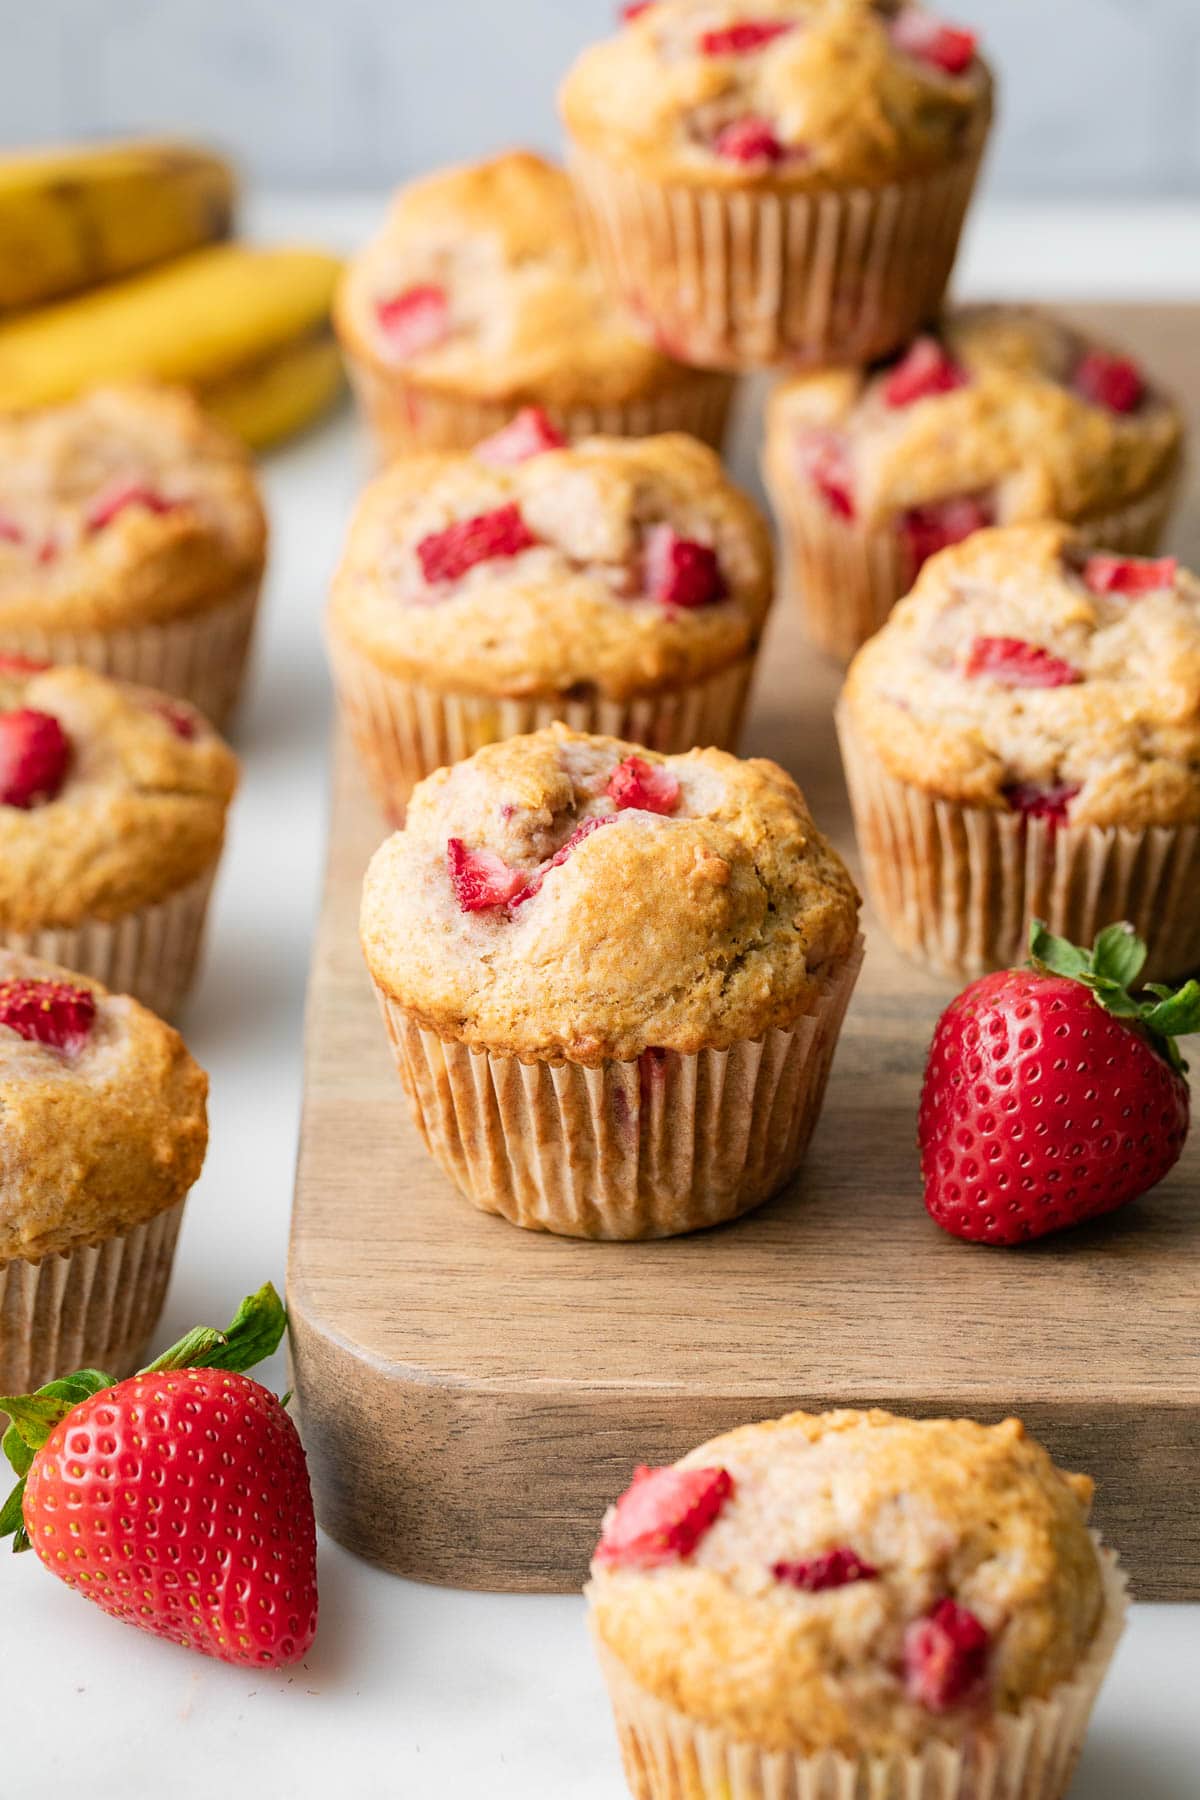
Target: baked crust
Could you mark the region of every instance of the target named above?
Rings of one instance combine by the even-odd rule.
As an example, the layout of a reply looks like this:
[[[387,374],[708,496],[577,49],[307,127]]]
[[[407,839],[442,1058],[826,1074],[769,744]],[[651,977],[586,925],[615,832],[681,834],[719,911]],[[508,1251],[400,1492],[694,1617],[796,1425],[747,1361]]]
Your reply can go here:
[[[43,978],[89,989],[96,998],[95,1020],[84,1046],[70,1055],[26,1039],[0,1024],[0,1264],[15,1257],[35,1260],[127,1231],[181,1201],[201,1173],[207,1142],[207,1076],[191,1057],[178,1033],[129,997],[113,995],[89,978],[0,948],[0,981]]]
[[[755,505],[729,482],[715,453],[687,436],[667,434],[647,440],[593,439],[507,467],[489,466],[469,456],[425,454],[400,460],[369,486],[360,502],[333,585],[329,624],[379,667],[443,690],[500,695],[560,695],[583,684],[615,699],[685,684],[730,665],[757,646],[772,595],[772,556],[767,525]],[[440,596],[425,579],[416,551],[421,540],[451,524],[515,503],[540,543],[518,556],[482,562]],[[695,608],[667,606],[643,593],[639,566],[646,530],[661,523],[716,550],[728,591],[726,598]]]
[[[10,530],[0,530],[0,629],[108,630],[189,617],[221,604],[263,571],[267,527],[253,467],[241,444],[205,415],[191,395],[180,389],[131,382],[94,389],[63,405],[0,417],[0,513]],[[97,501],[125,484],[148,488],[169,504],[165,511],[127,505],[99,529],[89,525],[88,513]]]

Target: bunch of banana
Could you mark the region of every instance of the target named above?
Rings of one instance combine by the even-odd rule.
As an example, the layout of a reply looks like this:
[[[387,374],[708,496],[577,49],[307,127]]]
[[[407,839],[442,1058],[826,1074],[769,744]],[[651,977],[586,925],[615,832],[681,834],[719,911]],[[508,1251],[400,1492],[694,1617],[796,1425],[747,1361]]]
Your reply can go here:
[[[178,145],[149,143],[0,159],[0,411],[54,403],[94,383],[145,375],[192,387],[206,407],[257,448],[300,430],[327,409],[341,388],[341,365],[328,318],[339,262],[322,251],[213,242],[229,232],[234,194],[233,173],[214,156]]]

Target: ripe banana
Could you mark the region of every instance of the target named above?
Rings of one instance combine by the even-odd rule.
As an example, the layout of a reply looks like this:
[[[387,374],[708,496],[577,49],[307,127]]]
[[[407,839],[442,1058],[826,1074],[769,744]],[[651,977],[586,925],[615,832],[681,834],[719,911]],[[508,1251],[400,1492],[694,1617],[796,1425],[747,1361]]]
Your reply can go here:
[[[0,312],[53,300],[112,279],[119,278],[229,235],[236,184],[231,168],[217,156],[179,142],[152,140],[0,155]]]
[[[328,407],[341,385],[340,363],[331,333],[328,311],[341,266],[331,254],[304,248],[260,248],[236,243],[196,251],[139,276],[0,324],[0,411],[57,402],[96,382],[148,376],[188,386],[253,447],[261,447],[300,428]]]

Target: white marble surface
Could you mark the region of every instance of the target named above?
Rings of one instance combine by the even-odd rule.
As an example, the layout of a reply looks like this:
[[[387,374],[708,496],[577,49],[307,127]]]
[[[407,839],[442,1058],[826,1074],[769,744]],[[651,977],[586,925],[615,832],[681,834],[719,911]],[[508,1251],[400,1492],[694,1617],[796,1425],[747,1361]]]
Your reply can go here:
[[[242,1790],[309,1800],[350,1785],[359,1800],[620,1800],[624,1786],[577,1599],[468,1596],[389,1579],[325,1542],[321,1555],[322,1632],[306,1667],[265,1680],[209,1663],[111,1623],[50,1579],[31,1557],[0,1562],[0,1657],[6,1672],[0,1799],[75,1788],[92,1800],[204,1800]],[[272,460],[265,469],[275,532],[272,572],[253,690],[237,736],[247,769],[217,899],[207,976],[185,1023],[190,1043],[212,1073],[212,1152],[188,1214],[162,1341],[200,1319],[223,1323],[237,1297],[269,1275],[282,1280],[299,1100],[304,979],[320,869],[329,702],[317,631],[324,590],[365,457],[347,414]],[[1072,1800],[1184,1800],[1200,1791],[1200,1717],[1194,1699],[1200,1656],[1200,1608],[1138,1607],[1096,1720]],[[1006,212],[986,212],[974,230],[963,285],[975,292],[1200,294],[1200,246],[1170,214]],[[350,244],[372,223],[380,201],[363,197],[338,206],[264,203],[261,222],[280,233],[303,230]]]

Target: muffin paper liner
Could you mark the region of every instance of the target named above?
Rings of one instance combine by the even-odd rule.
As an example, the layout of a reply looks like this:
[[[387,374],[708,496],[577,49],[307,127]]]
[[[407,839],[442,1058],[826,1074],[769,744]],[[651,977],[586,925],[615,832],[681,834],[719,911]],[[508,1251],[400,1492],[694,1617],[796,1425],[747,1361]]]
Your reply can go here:
[[[800,603],[808,638],[830,656],[845,663],[885,623],[895,603],[907,593],[915,578],[909,553],[895,525],[870,528],[834,515],[816,490],[801,477],[786,474],[787,446],[781,442],[764,457],[764,476],[779,532],[781,588]],[[1174,467],[1149,490],[1128,503],[1093,515],[1073,525],[1085,548],[1130,554],[1151,554],[1157,549],[1179,487],[1180,466]]]
[[[418,1127],[432,1156],[472,1203],[524,1227],[575,1237],[628,1240],[663,1237],[711,1226],[744,1214],[776,1192],[797,1169],[817,1121],[843,1018],[861,965],[861,938],[845,962],[816,988],[811,1011],[787,1029],[773,1029],[762,1038],[691,1055],[649,1049],[636,1059],[590,1067],[477,1051],[420,1026],[404,1007],[379,992],[385,1025]]]
[[[16,654],[60,664],[81,664],[107,676],[187,699],[217,727],[225,723],[239,697],[250,649],[262,578],[257,576],[218,603],[181,619],[102,631],[0,629],[0,654]]]
[[[18,1257],[0,1265],[0,1392],[19,1395],[78,1368],[95,1367],[121,1379],[140,1365],[161,1314],[185,1202],[181,1201],[123,1234],[32,1262]]]
[[[616,737],[667,754],[702,746],[735,749],[754,666],[754,652],[710,676],[680,687],[614,701],[601,695],[505,697],[441,692],[412,679],[383,672],[335,630],[329,630],[329,649],[341,713],[375,795],[390,817],[400,818],[414,784],[436,769],[469,756],[483,745],[530,733],[560,719],[578,731]]]
[[[24,931],[0,930],[0,947],[42,959],[96,979],[116,994],[129,994],[163,1018],[173,1018],[193,985],[202,949],[205,920],[217,864],[197,880],[158,903],[135,910],[114,921],[86,919],[76,927],[43,927]]]
[[[962,979],[1026,961],[1030,920],[1040,917],[1054,933],[1087,946],[1107,924],[1127,919],[1148,944],[1147,981],[1176,979],[1200,966],[1200,825],[1133,828],[1061,825],[1011,812],[972,807],[934,797],[890,774],[853,724],[844,702],[835,716],[868,890],[879,918],[900,950],[940,974]]]
[[[609,284],[668,354],[699,366],[743,370],[774,364],[815,365],[836,361],[867,362],[900,346],[937,312],[947,285],[982,154],[983,136],[963,157],[939,170],[876,188],[810,193],[754,188],[731,190],[654,181],[574,144],[569,162],[596,255]]]
[[[385,368],[347,351],[347,364],[358,403],[384,462],[422,450],[466,451],[510,422],[521,403],[480,401],[448,394],[409,378],[402,370]],[[590,406],[561,407],[547,404],[541,407],[550,421],[569,442],[591,436],[640,437],[675,431],[685,432],[721,450],[735,384],[731,378],[708,371],[694,371],[670,387],[630,401]]]
[[[866,1754],[856,1760],[832,1751],[813,1754],[762,1750],[715,1727],[700,1724],[655,1697],[632,1680],[614,1654],[593,1634],[612,1704],[628,1784],[638,1800],[1063,1800],[1078,1761],[1090,1716],[1125,1623],[1128,1603],[1125,1579],[1111,1552],[1099,1547],[1105,1604],[1097,1635],[1072,1680],[1059,1685],[1044,1699],[1028,1701],[1014,1714],[999,1714],[956,1744],[935,1740],[921,1751]]]

